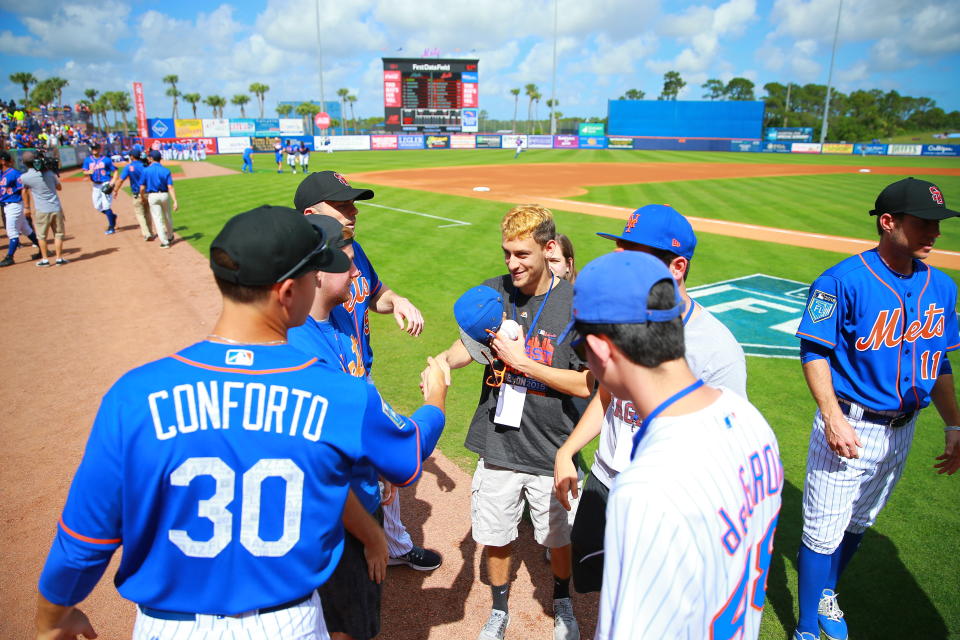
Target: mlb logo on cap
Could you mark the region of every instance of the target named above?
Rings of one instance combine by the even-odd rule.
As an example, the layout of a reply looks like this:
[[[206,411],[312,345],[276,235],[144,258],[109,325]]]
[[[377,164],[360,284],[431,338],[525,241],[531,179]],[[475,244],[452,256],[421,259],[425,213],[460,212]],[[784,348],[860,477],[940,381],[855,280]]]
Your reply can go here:
[[[598,233],[599,236],[615,240],[621,240],[667,251],[692,260],[697,241],[692,227],[686,218],[669,205],[653,204],[635,210],[630,216],[622,234],[618,236],[606,233]]]

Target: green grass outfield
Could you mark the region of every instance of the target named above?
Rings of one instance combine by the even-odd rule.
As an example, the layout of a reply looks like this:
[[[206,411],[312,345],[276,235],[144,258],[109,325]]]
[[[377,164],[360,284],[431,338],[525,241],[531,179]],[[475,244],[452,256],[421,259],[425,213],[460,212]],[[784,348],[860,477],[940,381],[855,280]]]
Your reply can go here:
[[[425,313],[426,332],[418,339],[399,332],[391,316],[371,316],[375,361],[374,376],[381,391],[399,410],[410,411],[419,405],[418,378],[426,357],[446,348],[457,335],[451,312],[453,301],[467,288],[504,271],[498,226],[507,204],[394,188],[376,188],[376,204],[470,222],[470,226],[439,227],[444,221],[362,205],[357,234],[385,283],[409,298]],[[840,585],[841,601],[855,638],[960,638],[960,588],[955,551],[960,545],[960,477],[938,477],[931,468],[934,456],[942,452],[943,436],[935,410],[928,409],[920,421],[903,480]],[[855,174],[664,183],[593,189],[583,199],[628,207],[654,202],[669,202],[687,214],[872,238],[872,221],[865,213],[880,187],[897,177]],[[787,476],[761,638],[788,638],[796,621],[796,555],[801,527],[800,497],[813,406],[796,360],[748,358],[748,392],[777,433]],[[258,173],[177,182],[181,211],[175,215],[177,230],[203,254],[227,217],[262,203],[290,204],[301,175],[276,175],[262,154],[254,160]],[[834,253],[701,233],[689,283],[692,287],[757,272],[807,282],[844,256]],[[513,152],[479,151],[370,152],[314,154],[311,169],[335,168],[343,172],[424,166],[509,163]],[[448,424],[439,447],[469,473],[476,459],[462,445],[479,393],[481,368],[473,366],[456,372],[448,403]],[[580,266],[613,246],[594,232],[622,230],[622,222],[554,209],[559,229],[573,238]],[[612,151],[528,152],[521,155],[522,161],[652,161],[662,159],[660,153]],[[845,157],[744,154],[662,153],[663,161],[819,161],[834,164]],[[960,166],[957,161],[934,158],[895,158],[892,164],[915,167],[920,178],[923,167]],[[945,221],[940,246],[960,248],[960,221]],[[960,203],[960,186],[954,178],[935,177],[949,204]],[[216,163],[239,169],[239,157],[216,157]],[[949,274],[960,283],[960,271]]]

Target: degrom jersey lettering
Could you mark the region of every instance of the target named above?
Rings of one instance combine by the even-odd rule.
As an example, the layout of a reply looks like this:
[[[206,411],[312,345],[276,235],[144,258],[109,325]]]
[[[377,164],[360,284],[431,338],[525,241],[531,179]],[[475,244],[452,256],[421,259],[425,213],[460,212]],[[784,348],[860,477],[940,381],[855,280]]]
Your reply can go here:
[[[122,595],[133,602],[163,610],[228,615],[279,604],[305,595],[324,582],[338,563],[343,539],[341,516],[353,465],[366,462],[397,485],[411,482],[420,474],[422,458],[432,452],[443,425],[443,413],[434,406],[423,407],[412,419],[398,416],[366,382],[321,365],[289,345],[237,347],[203,341],[124,375],[104,396],[62,514],[62,520],[40,581],[40,591],[52,602],[69,606],[86,597],[121,540],[125,550],[114,582]],[[173,574],[197,576],[190,584],[169,582]],[[255,576],[256,580],[223,580],[223,576]]]
[[[93,171],[90,177],[93,183],[102,183],[110,180],[115,168],[111,158],[104,156],[97,157],[89,156],[83,161],[83,170]]]
[[[839,396],[874,410],[910,412],[926,407],[930,401],[929,395],[946,359],[946,352],[960,348],[960,334],[956,315],[957,287],[946,274],[914,259],[914,273],[907,278],[893,272],[883,262],[875,249],[846,259],[825,272],[811,285],[808,303],[796,335],[802,339],[827,348],[835,391]]]
[[[784,478],[776,437],[759,412],[738,394],[727,390],[710,406],[689,415],[656,418],[650,425],[629,467],[618,475],[609,497],[605,538],[605,562],[597,640],[631,640],[637,637],[701,639],[757,638]]]
[[[22,202],[22,192],[23,186],[21,174],[17,169],[10,167],[0,175],[0,203],[6,204]]]

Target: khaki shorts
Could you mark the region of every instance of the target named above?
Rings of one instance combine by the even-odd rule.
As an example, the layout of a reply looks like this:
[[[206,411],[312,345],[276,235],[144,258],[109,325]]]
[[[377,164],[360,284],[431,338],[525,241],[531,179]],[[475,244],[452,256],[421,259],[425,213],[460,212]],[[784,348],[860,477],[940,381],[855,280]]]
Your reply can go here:
[[[548,476],[521,472],[485,464],[481,457],[474,473],[471,490],[472,522],[472,536],[477,543],[492,546],[505,546],[518,537],[518,526],[522,516],[524,499],[527,503],[536,541],[540,544],[549,548],[562,547],[570,543],[570,535],[577,508],[577,500],[570,498],[571,510],[567,512],[555,497],[552,474]]]
[[[49,213],[34,211],[33,217],[36,230],[39,238],[44,238],[48,230],[52,225],[54,232],[54,236],[61,239],[64,235],[65,229],[65,219],[62,210]]]

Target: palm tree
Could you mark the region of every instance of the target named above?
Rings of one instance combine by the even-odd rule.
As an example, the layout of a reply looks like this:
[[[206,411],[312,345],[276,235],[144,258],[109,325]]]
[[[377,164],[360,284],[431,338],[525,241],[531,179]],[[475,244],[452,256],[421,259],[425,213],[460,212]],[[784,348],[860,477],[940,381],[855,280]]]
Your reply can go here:
[[[94,126],[99,128],[99,125],[96,112],[93,107],[99,93],[99,91],[92,88],[87,88],[84,92],[87,101],[80,101],[88,107],[90,114],[94,121]]]
[[[559,104],[559,100],[553,99],[549,99],[545,102],[550,111],[550,121],[553,122],[555,117],[555,107]]]
[[[37,83],[32,90],[29,97],[29,102],[38,107],[44,105],[48,105],[54,102],[55,96],[55,90],[52,84],[45,80]]]
[[[185,93],[187,94],[182,94],[182,98],[187,102],[191,104],[193,116],[195,120],[197,117],[197,105],[201,100],[201,95],[198,93]]]
[[[539,102],[542,98],[542,94],[538,91],[534,93],[533,99],[534,121],[536,129],[536,133],[542,133],[540,126],[538,114],[538,110]]]
[[[92,108],[100,117],[103,125],[102,130],[109,130],[109,124],[107,120],[107,112],[109,107],[109,103],[107,99],[109,92],[107,92],[100,95],[100,97],[93,103]]]
[[[293,110],[293,105],[289,104],[278,104],[276,108],[276,112],[280,118],[285,117],[289,115]]]
[[[226,104],[226,99],[218,95],[212,95],[204,98],[204,103],[211,107],[215,118],[223,118],[223,108]]]
[[[231,103],[240,107],[241,111],[241,117],[246,119],[245,110],[245,105],[250,102],[250,97],[245,94],[235,94],[231,99]]]
[[[170,85],[170,88],[166,90],[166,95],[173,98],[172,118],[179,118],[178,109],[178,98],[181,94],[177,89],[176,85],[179,81],[179,77],[175,74],[171,74],[166,76],[162,79],[163,83]]]
[[[118,91],[114,93],[112,104],[114,111],[122,113],[125,135],[129,130],[129,124],[126,114],[132,110],[129,93],[125,91]]]
[[[249,86],[248,90],[255,95],[258,101],[259,109],[259,117],[264,119],[264,110],[265,94],[271,89],[268,85],[261,83],[253,83]]]
[[[62,90],[69,85],[69,81],[63,78],[54,76],[46,80],[56,95],[57,100],[56,105],[62,105]]]
[[[341,135],[345,135],[346,111],[346,99],[349,94],[349,90],[345,88],[341,88],[337,90],[337,95],[340,99],[341,103]]]
[[[353,124],[354,133],[357,133],[357,123],[354,111],[354,105],[358,100],[357,96],[353,95],[349,95],[346,99],[349,105],[350,109],[351,117]]]
[[[36,77],[31,72],[17,72],[9,75],[10,81],[21,86],[24,92],[24,103],[29,102],[29,90],[31,86],[37,83]]]
[[[312,130],[310,123],[313,117],[322,110],[320,106],[311,102],[305,102],[298,104],[295,110],[296,114],[301,116],[304,121],[305,130]],[[283,105],[288,107],[291,105]]]
[[[536,85],[532,83],[529,83],[524,86],[525,94],[529,99],[528,103],[527,134],[531,133],[532,125],[532,118],[534,97],[538,94],[538,89]]]
[[[513,118],[513,123],[512,132],[516,134],[516,125],[518,105],[519,96],[521,91],[519,88],[514,88],[509,91],[515,97],[515,106]]]

